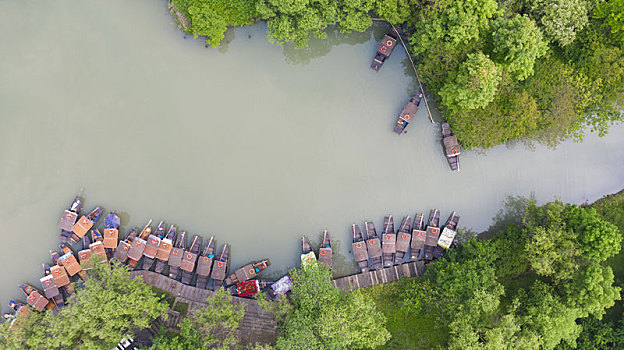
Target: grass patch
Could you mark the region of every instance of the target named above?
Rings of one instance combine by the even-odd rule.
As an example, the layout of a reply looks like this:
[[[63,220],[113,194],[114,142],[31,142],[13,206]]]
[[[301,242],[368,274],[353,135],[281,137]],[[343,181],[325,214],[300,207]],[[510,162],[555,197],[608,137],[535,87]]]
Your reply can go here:
[[[448,337],[448,329],[443,325],[437,323],[431,314],[409,314],[405,309],[401,303],[401,293],[403,289],[404,280],[390,283],[381,284],[368,288],[359,289],[358,292],[375,301],[377,308],[384,314],[387,319],[387,328],[390,332],[392,337],[386,345],[377,349],[428,349],[440,347],[444,345]]]
[[[188,303],[186,303],[178,301],[173,309],[173,310],[178,312],[182,315],[186,315],[188,311],[189,306]]]

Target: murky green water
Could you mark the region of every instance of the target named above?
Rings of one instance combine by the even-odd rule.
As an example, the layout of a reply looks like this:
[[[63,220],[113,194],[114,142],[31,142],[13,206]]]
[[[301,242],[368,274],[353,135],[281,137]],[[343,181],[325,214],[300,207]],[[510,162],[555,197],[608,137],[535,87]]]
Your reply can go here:
[[[314,41],[310,50],[296,51],[267,43],[264,26],[236,30],[228,35],[229,43],[220,49],[205,49],[201,41],[186,37],[172,25],[164,1],[28,1],[0,0],[0,236],[2,240],[0,302],[20,296],[15,284],[25,280],[38,283],[42,265],[58,242],[57,219],[82,186],[87,211],[96,205],[127,214],[123,230],[151,219],[174,223],[193,234],[214,235],[219,243],[232,243],[232,268],[266,256],[272,260],[271,275],[277,275],[298,262],[299,238],[304,233],[318,241],[322,229],[329,229],[344,256],[338,272],[343,273],[354,267],[349,251],[349,224],[373,219],[379,224],[385,214],[404,215],[439,207],[444,218],[454,209],[463,217],[459,225],[476,230],[486,229],[507,194],[534,194],[542,201],[558,198],[573,202],[592,200],[621,188],[624,169],[624,127],[614,127],[607,138],[588,136],[583,144],[564,143],[556,150],[499,147],[485,155],[469,153],[462,156],[462,173],[450,173],[439,142],[439,126],[430,124],[423,109],[402,137],[392,133],[393,121],[416,86],[399,49],[377,74],[368,68],[378,40],[386,28],[348,36],[332,34],[328,41]]]

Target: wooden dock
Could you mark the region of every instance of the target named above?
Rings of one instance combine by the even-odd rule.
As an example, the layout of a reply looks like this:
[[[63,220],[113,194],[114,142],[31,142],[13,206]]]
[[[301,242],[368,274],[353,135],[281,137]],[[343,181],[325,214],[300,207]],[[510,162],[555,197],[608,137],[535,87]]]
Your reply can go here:
[[[423,261],[416,261],[381,269],[360,273],[335,279],[334,278],[333,284],[344,291],[351,291],[360,288],[370,287],[378,284],[392,282],[405,278],[421,276],[424,272],[425,267]]]
[[[243,298],[232,296],[232,303],[237,305],[244,304],[245,314],[240,324],[239,331],[239,338],[244,344],[261,343],[273,343],[277,335],[277,327],[276,322],[272,314],[263,310],[254,299]],[[185,285],[178,281],[152,271],[139,270],[130,272],[131,277],[142,276],[144,283],[170,293],[178,298],[178,302],[189,303],[188,313],[192,314],[195,310],[206,307],[206,299],[215,294],[212,290],[202,289],[191,286]]]

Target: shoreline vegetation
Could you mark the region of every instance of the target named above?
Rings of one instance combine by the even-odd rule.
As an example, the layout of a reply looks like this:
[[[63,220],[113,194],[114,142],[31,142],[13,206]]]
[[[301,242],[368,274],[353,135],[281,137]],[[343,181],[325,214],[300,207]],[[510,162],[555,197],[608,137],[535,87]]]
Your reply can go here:
[[[267,23],[269,41],[298,48],[306,47],[311,37],[326,38],[328,28],[337,27],[342,33],[363,32],[371,26],[374,19],[381,19],[401,28],[425,87],[438,103],[443,119],[447,120],[464,148],[484,150],[505,143],[519,140],[529,145],[538,143],[553,147],[566,139],[581,141],[586,128],[605,136],[611,124],[622,121],[622,99],[624,91],[624,23],[620,20],[624,14],[624,0],[484,0],[432,0],[232,0],[170,0],[170,11],[181,30],[196,37],[203,37],[210,46],[219,46],[228,28],[250,25],[262,20]]]
[[[624,225],[624,189],[590,204],[576,205],[555,201],[539,206],[531,198],[509,197],[488,231],[478,234],[460,231],[456,238],[460,244],[429,264],[422,276],[345,292],[333,285],[331,269],[318,262],[291,269],[289,274],[293,284],[289,295],[273,301],[258,293],[256,300],[261,308],[273,315],[277,326],[277,338],[270,344],[241,344],[239,337],[244,310],[225,290],[220,289],[198,308],[179,301],[170,294],[130,277],[129,268],[113,260],[108,264],[95,253],[88,263],[89,275],[61,309],[34,313],[0,325],[0,345],[7,349],[91,349],[112,348],[118,341],[152,325],[151,320],[176,314],[176,328],[164,327],[147,342],[149,349],[190,349],[203,348],[228,349],[424,349],[437,348],[460,349],[607,349],[624,347],[624,320],[621,292],[624,285],[624,253],[621,248]]]

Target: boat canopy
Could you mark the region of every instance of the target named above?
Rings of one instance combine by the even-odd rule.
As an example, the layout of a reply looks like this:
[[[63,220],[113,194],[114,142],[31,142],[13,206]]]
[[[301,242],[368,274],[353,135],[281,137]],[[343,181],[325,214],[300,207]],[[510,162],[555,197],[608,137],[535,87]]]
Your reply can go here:
[[[273,290],[276,295],[283,295],[290,291],[292,287],[292,283],[288,275],[285,275],[276,282],[271,285],[271,289]]]
[[[317,260],[314,252],[312,251],[309,252],[305,254],[301,254],[301,258],[302,266],[304,267],[308,266]]]

